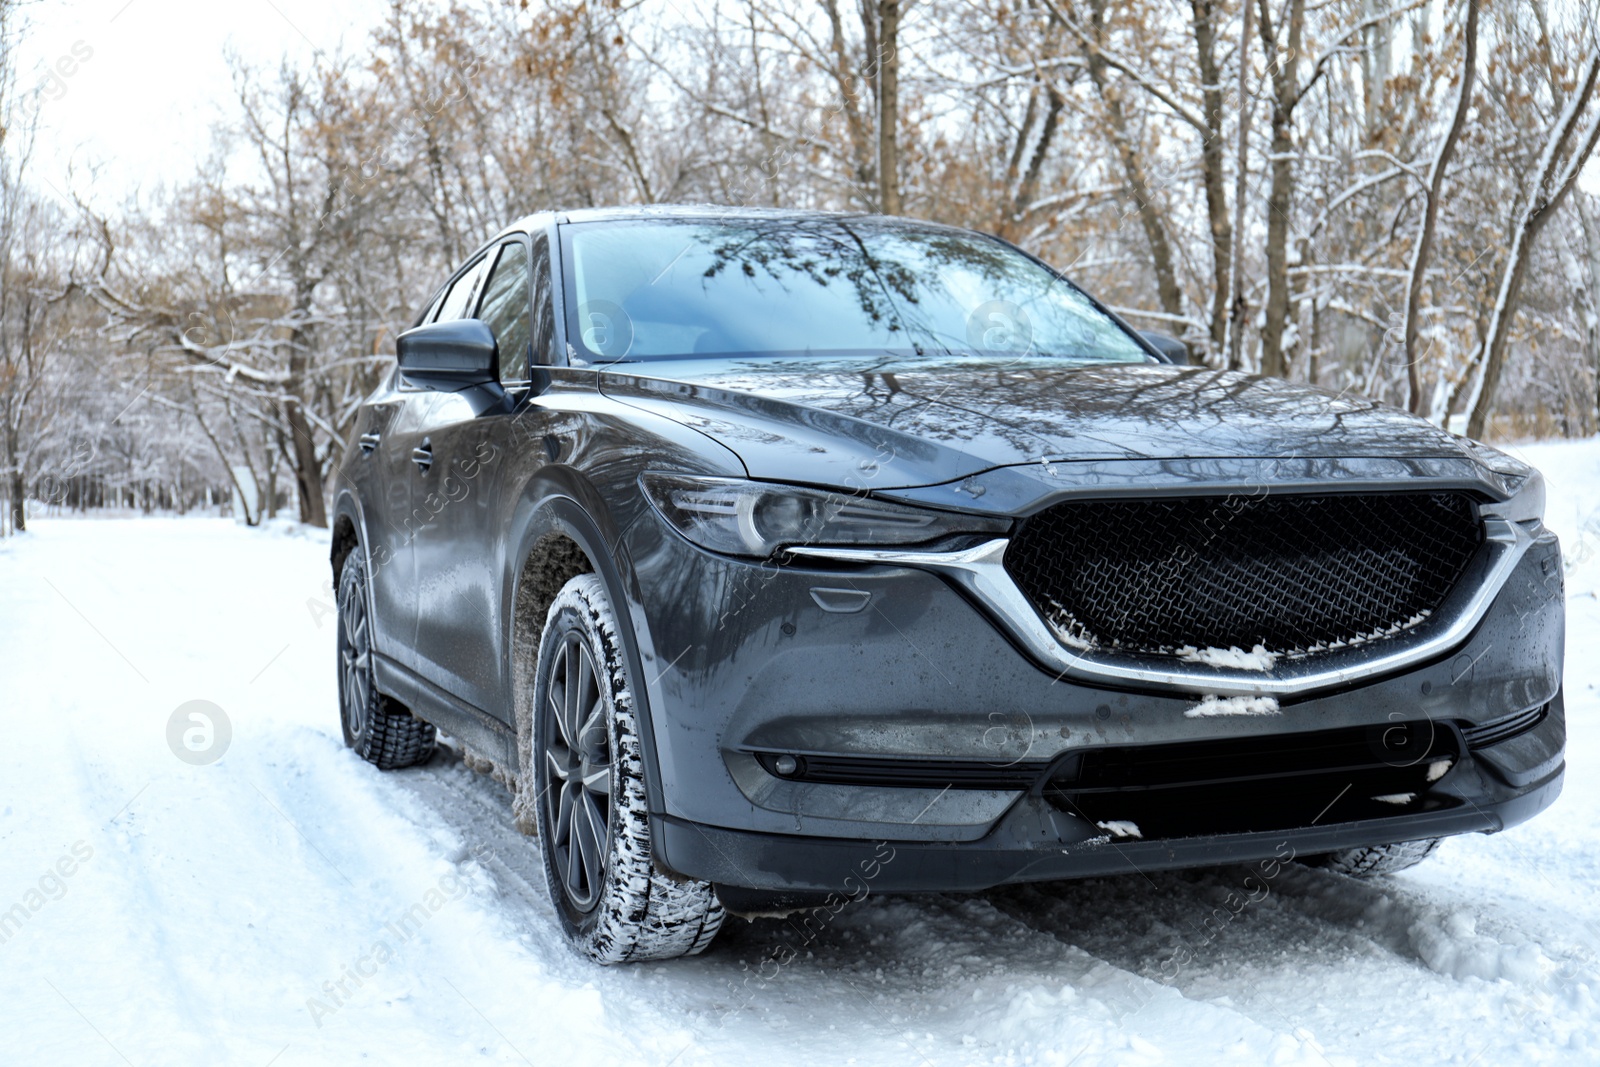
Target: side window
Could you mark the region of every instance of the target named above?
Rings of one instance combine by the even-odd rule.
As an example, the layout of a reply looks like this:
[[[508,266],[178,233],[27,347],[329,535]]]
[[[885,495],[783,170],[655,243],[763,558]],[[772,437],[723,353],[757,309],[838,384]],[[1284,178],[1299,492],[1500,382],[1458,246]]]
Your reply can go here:
[[[486,259],[481,258],[467,269],[448,290],[433,321],[449,321],[466,317],[469,302],[474,290],[475,283]]]
[[[491,329],[498,343],[501,381],[506,383],[527,381],[529,376],[530,319],[529,314],[528,257],[527,249],[519,239],[503,244],[498,258],[485,286],[477,317],[483,320]]]
[[[533,239],[533,319],[534,327],[532,351],[535,363],[542,365],[553,365],[557,363],[555,324],[547,237],[541,233]]]

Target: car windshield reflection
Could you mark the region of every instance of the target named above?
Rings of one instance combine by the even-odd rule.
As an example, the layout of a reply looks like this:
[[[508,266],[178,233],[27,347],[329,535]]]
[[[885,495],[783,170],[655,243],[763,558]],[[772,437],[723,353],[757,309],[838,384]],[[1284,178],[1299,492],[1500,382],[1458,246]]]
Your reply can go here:
[[[1085,362],[1152,362],[1143,346],[1077,288],[1004,242],[967,232],[870,217],[783,219],[635,219],[563,226],[563,254],[569,313],[568,333],[577,354],[587,362],[628,362],[696,357],[920,359],[930,355],[1009,359],[1039,357]]]

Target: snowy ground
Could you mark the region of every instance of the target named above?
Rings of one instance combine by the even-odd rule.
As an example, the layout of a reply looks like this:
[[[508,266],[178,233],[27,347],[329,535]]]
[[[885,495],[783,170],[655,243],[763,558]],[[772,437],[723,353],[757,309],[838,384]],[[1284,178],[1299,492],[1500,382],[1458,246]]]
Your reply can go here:
[[[1109,879],[959,897],[869,899],[842,912],[809,943],[781,922],[731,923],[709,954],[691,961],[605,970],[577,960],[561,943],[530,846],[510,829],[503,791],[446,757],[420,770],[384,776],[345,751],[337,728],[325,542],[293,530],[248,531],[219,519],[42,520],[28,536],[0,543],[0,663],[6,744],[0,752],[0,914],[23,904],[22,929],[0,931],[0,1062],[22,1064],[521,1063],[1108,1064],[1600,1063],[1600,690],[1600,441],[1524,449],[1550,475],[1550,514],[1572,557],[1567,705],[1572,731],[1566,794],[1541,818],[1497,837],[1454,838],[1423,868],[1374,884],[1292,867],[1263,884],[1243,868]],[[226,755],[208,766],[180,762],[166,741],[169,717],[190,700],[215,702],[232,724]],[[420,916],[401,938],[393,928],[407,913]]]

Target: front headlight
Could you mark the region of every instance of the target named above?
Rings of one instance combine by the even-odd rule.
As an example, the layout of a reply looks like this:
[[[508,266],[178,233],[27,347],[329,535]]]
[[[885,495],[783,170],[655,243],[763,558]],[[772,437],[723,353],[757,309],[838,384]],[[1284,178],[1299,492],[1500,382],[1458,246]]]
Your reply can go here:
[[[1008,520],[922,509],[833,491],[737,479],[648,472],[639,478],[644,494],[666,521],[692,542],[711,551],[737,556],[767,558],[780,548],[799,545],[904,545],[931,542],[956,534],[1002,534],[1011,527]]]
[[[1544,476],[1537,469],[1528,468],[1530,472],[1514,495],[1507,501],[1486,505],[1481,509],[1483,514],[1515,522],[1542,522],[1546,501],[1546,486]]]

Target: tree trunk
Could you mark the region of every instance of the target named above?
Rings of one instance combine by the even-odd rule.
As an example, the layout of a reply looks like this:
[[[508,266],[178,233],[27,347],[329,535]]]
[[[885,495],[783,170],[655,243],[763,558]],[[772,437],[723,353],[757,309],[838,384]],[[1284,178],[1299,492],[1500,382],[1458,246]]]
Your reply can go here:
[[[863,199],[870,197],[876,186],[875,168],[858,90],[857,74],[851,64],[843,23],[836,0],[823,0],[830,22],[833,69],[829,72],[839,92],[853,159],[854,177]],[[869,58],[868,66],[864,74],[870,85],[877,74]],[[863,17],[870,47],[871,31],[870,20]]]
[[[1043,166],[1049,154],[1066,101],[1062,94],[1053,86],[1045,86],[1045,94],[1048,102],[1041,122],[1038,113],[1038,89],[1031,94],[1022,125],[1016,136],[1006,174],[1008,196],[995,232],[1003,238],[1017,244],[1024,235],[1026,217],[1038,193]],[[1033,136],[1036,123],[1040,126],[1038,136]]]
[[[1171,244],[1162,214],[1155,204],[1140,149],[1134,142],[1120,92],[1108,80],[1108,65],[1100,50],[1105,32],[1106,0],[1092,0],[1094,46],[1085,48],[1089,72],[1106,110],[1111,132],[1150,252],[1163,313],[1180,317],[1183,312],[1182,292],[1177,283]]]
[[[1384,21],[1368,25],[1363,32],[1365,46],[1362,55],[1366,131],[1369,144],[1382,144],[1385,134],[1392,130],[1386,102],[1386,85],[1392,73],[1392,22]],[[1368,20],[1380,14],[1382,0],[1363,0],[1362,13]]]
[[[1210,322],[1210,344],[1213,361],[1223,361],[1228,323],[1229,297],[1231,283],[1233,233],[1229,217],[1225,185],[1225,150],[1222,127],[1224,107],[1220,73],[1215,56],[1216,34],[1213,20],[1216,16],[1215,0],[1191,0],[1198,66],[1203,85],[1202,92],[1207,128],[1201,159],[1212,250],[1213,294]]]
[[[290,392],[284,401],[284,416],[291,434],[301,521],[316,527],[327,527],[323,480],[311,427],[295,390],[300,375],[291,373]],[[273,492],[275,487],[269,486],[266,491]]]
[[[898,141],[899,114],[898,87],[898,35],[901,13],[900,0],[878,0],[877,55],[872,58],[877,65],[878,106],[877,159],[880,208],[883,214],[898,215],[902,210]]]
[[[1565,164],[1561,159],[1600,76],[1600,53],[1591,56],[1562,114],[1557,119],[1537,169],[1536,181],[1515,231],[1491,323],[1481,354],[1482,372],[1472,401],[1466,436],[1480,439],[1486,427],[1503,369],[1506,343],[1518,308],[1533,248],[1541,231],[1556,213],[1600,137],[1600,111],[1593,116]]]
[[[1581,227],[1588,274],[1588,281],[1585,291],[1585,306],[1582,310],[1589,364],[1597,395],[1590,396],[1592,418],[1600,426],[1600,210],[1596,209],[1595,198],[1581,190],[1574,196]]]
[[[1479,0],[1466,0],[1467,8],[1461,88],[1452,122],[1430,168],[1424,218],[1413,251],[1404,322],[1404,351],[1407,364],[1408,410],[1421,415],[1424,403],[1420,365],[1422,354],[1417,349],[1422,291],[1428,262],[1431,258],[1444,172],[1453,153],[1470,107],[1476,65]]]
[[[4,437],[5,449],[4,460],[7,479],[8,506],[12,531],[16,533],[26,532],[25,498],[25,480],[22,472],[17,429],[10,417],[12,413],[8,409]]]
[[[1227,368],[1231,370],[1243,369],[1243,336],[1249,310],[1243,296],[1242,260],[1249,168],[1249,137],[1252,115],[1252,100],[1249,88],[1250,64],[1240,61],[1239,66],[1238,98],[1239,106],[1233,234],[1229,288]],[[1248,55],[1253,9],[1247,0],[1242,6],[1242,23],[1238,55]]]
[[[1268,200],[1267,257],[1268,292],[1262,338],[1261,373],[1281,377],[1287,374],[1288,362],[1283,343],[1289,316],[1290,292],[1288,269],[1288,238],[1294,186],[1292,119],[1298,90],[1297,71],[1303,23],[1304,0],[1290,0],[1287,12],[1287,56],[1279,57],[1277,36],[1272,24],[1269,0],[1260,0],[1258,14],[1263,45],[1274,87],[1271,123],[1271,183]]]
[[[25,532],[26,528],[25,501],[25,482],[21,472],[14,469],[9,473],[9,504],[11,519],[11,525],[14,532]]]

